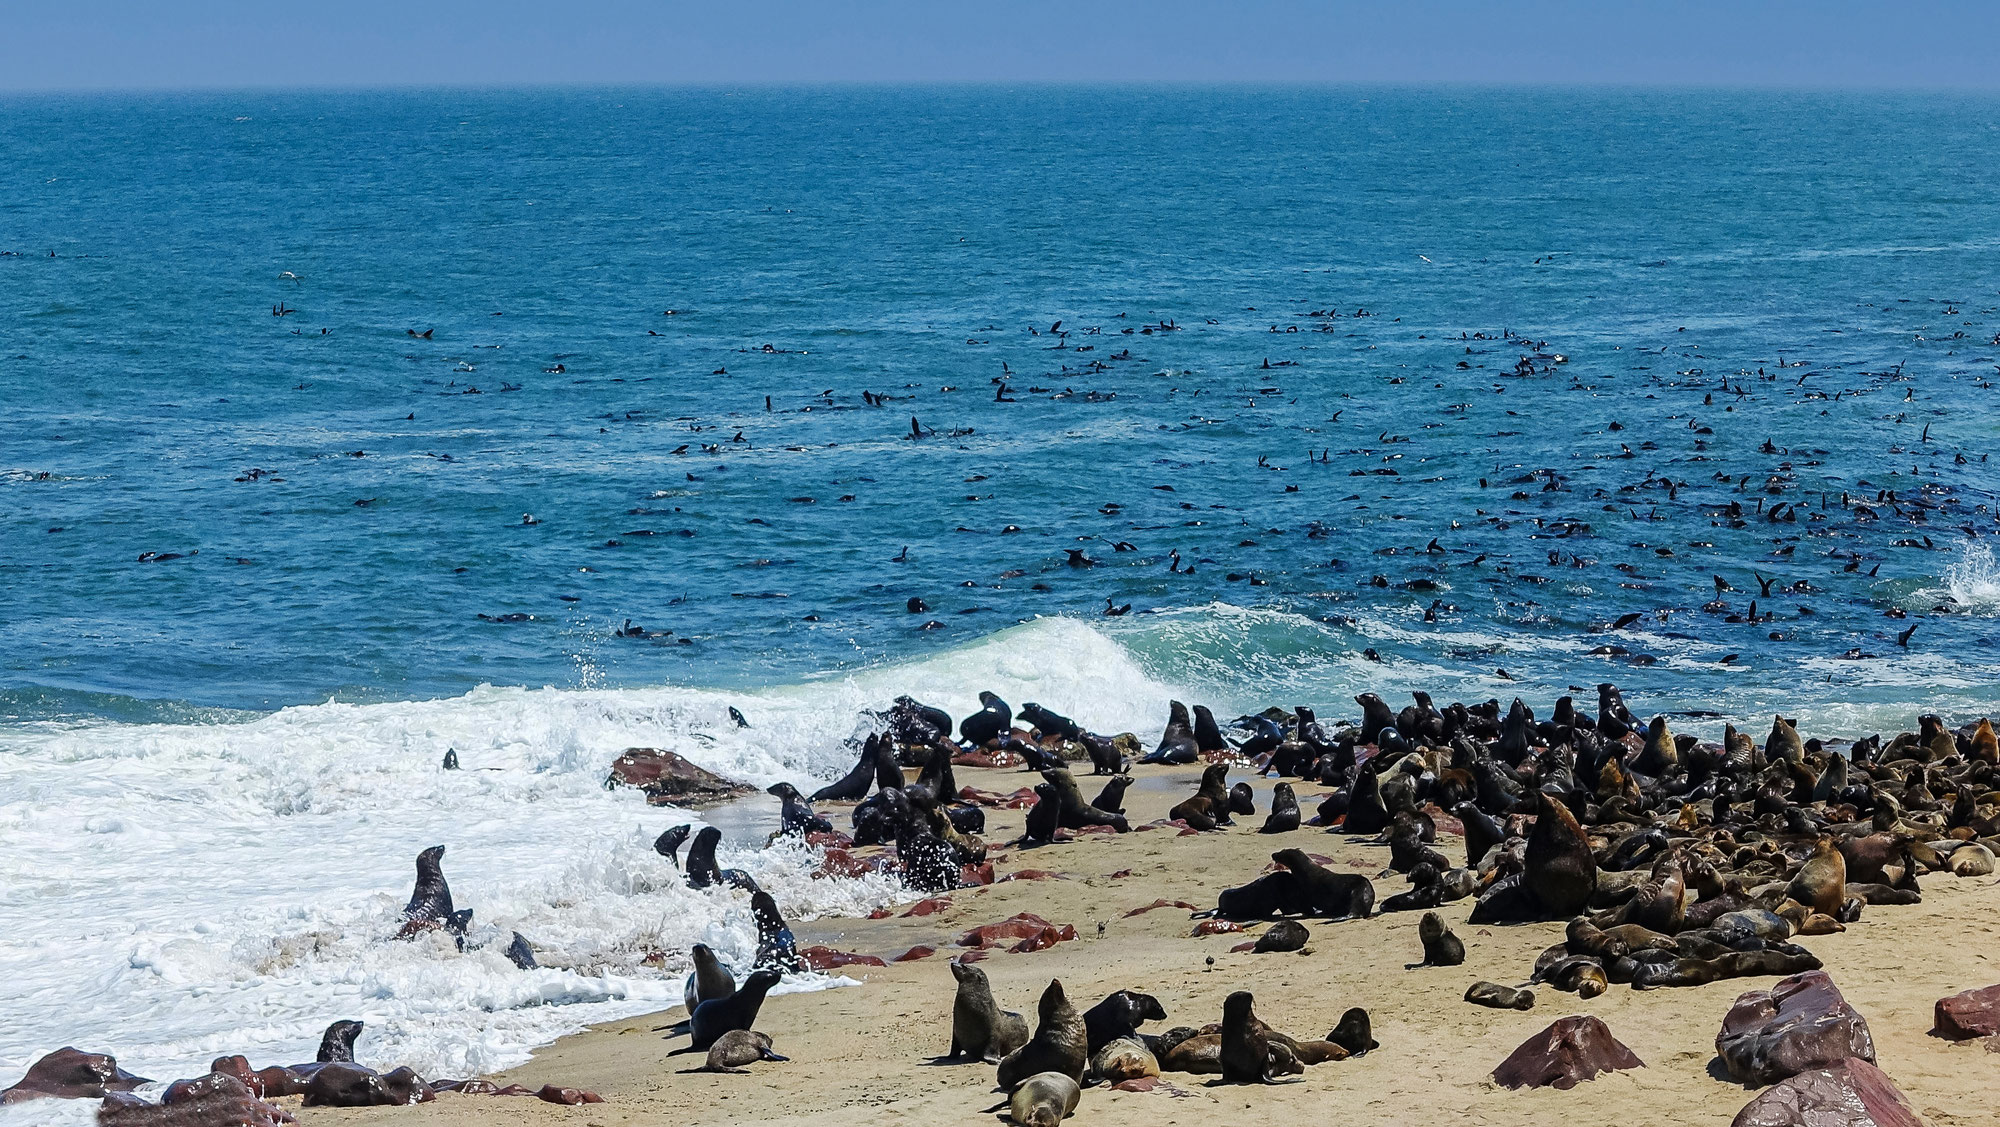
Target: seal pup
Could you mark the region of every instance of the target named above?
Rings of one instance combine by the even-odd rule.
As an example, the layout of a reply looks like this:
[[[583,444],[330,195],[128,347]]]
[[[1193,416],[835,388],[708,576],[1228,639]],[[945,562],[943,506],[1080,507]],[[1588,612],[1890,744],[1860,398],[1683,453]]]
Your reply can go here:
[[[1418,930],[1423,949],[1423,959],[1419,966],[1461,966],[1465,960],[1465,950],[1463,942],[1451,932],[1443,917],[1435,911],[1429,911],[1420,919]]]
[[[677,869],[681,867],[679,850],[693,829],[690,822],[667,829],[657,838],[654,844],[655,851],[670,860]]]
[[[1276,1076],[1303,1072],[1303,1067],[1289,1049],[1274,1038],[1271,1029],[1255,1016],[1252,1008],[1253,996],[1249,991],[1235,991],[1225,998],[1219,1054],[1221,1067],[1221,1082],[1227,1084],[1263,1084],[1280,1083]]]
[[[722,1035],[734,1030],[747,1030],[751,1028],[770,988],[779,982],[781,976],[776,970],[760,969],[753,972],[739,989],[726,997],[702,1002],[690,1016],[689,1029],[692,1039],[691,1045],[673,1052],[707,1052]]]
[[[737,985],[733,977],[722,965],[711,948],[704,944],[697,943],[689,950],[694,969],[688,975],[684,990],[684,1005],[690,1015],[703,1002],[728,996],[736,991]]]
[[[1272,859],[1290,871],[1297,880],[1306,913],[1325,917],[1332,920],[1365,919],[1372,913],[1375,903],[1375,892],[1372,884],[1365,876],[1336,873],[1319,866],[1300,849],[1286,849],[1272,853]]]
[[[1284,781],[1274,785],[1270,811],[1259,832],[1264,834],[1285,833],[1298,829],[1301,823],[1301,812],[1292,786]]]
[[[1353,1007],[1344,1012],[1335,1027],[1327,1036],[1326,1040],[1345,1049],[1349,1056],[1357,1057],[1379,1047],[1379,1043],[1372,1037],[1372,1023],[1368,1011],[1362,1007]]]
[[[948,965],[958,984],[953,1006],[951,1044],[946,1055],[948,1059],[971,1058],[995,1063],[1027,1043],[1030,1033],[1027,1021],[1020,1013],[999,1008],[993,996],[989,981],[982,968],[953,959]]]
[[[833,825],[829,820],[814,811],[809,801],[789,782],[779,782],[767,788],[767,793],[779,798],[781,803],[779,836],[803,836],[813,833],[833,833]]]
[[[752,968],[770,968],[785,972],[796,972],[805,970],[805,963],[798,953],[793,934],[780,913],[773,897],[766,891],[759,889],[751,897],[751,907],[759,935],[759,942]]]
[[[1123,798],[1126,790],[1134,781],[1129,774],[1114,774],[1090,805],[1111,814],[1124,814]]]
[[[440,926],[453,915],[453,904],[449,888],[441,869],[441,859],[447,849],[442,844],[423,849],[416,859],[416,879],[412,895],[402,913],[405,923],[403,934],[412,934],[423,925]]]
[[[1256,939],[1252,949],[1253,953],[1286,953],[1302,950],[1310,940],[1309,930],[1302,924],[1294,920],[1281,920]]]
[[[1090,1077],[1093,1081],[1115,1084],[1130,1080],[1159,1075],[1161,1066],[1153,1053],[1137,1038],[1126,1037],[1112,1040],[1093,1053],[1090,1065]]]
[[[1469,987],[1464,996],[1464,1001],[1491,1008],[1502,1009],[1527,1010],[1533,1008],[1534,1002],[1533,992],[1487,981],[1478,981]]]
[[[1054,1127],[1073,1113],[1079,1101],[1081,1089],[1078,1080],[1060,1072],[1046,1071],[1026,1077],[1011,1093],[1008,1100],[988,1110],[995,1111],[1004,1106],[1012,1120],[1023,1127]]]
[[[704,1065],[694,1069],[682,1070],[683,1074],[708,1073],[746,1074],[748,1070],[740,1066],[765,1061],[784,1062],[790,1059],[772,1051],[773,1040],[766,1034],[749,1030],[732,1030],[718,1038],[710,1048]]]
[[[1083,1021],[1067,999],[1060,979],[1052,979],[1041,998],[1038,1007],[1039,1025],[1028,1042],[1004,1057],[998,1065],[997,1083],[1002,1089],[1010,1092],[1028,1077],[1040,1072],[1059,1072],[1080,1083],[1088,1063],[1087,1036]]]

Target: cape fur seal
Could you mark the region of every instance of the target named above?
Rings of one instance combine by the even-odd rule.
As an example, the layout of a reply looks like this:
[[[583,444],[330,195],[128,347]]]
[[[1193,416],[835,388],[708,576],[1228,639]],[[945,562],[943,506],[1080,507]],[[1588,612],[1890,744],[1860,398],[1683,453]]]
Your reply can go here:
[[[981,968],[953,960],[948,964],[958,984],[953,1009],[951,1041],[947,1057],[954,1059],[964,1057],[995,1062],[1027,1043],[1030,1035],[1027,1021],[1020,1013],[999,1008],[993,996],[989,980]]]
[[[1059,1072],[1080,1084],[1088,1063],[1087,1036],[1083,1021],[1069,1002],[1059,979],[1053,979],[1042,995],[1038,1007],[1039,1023],[1033,1035],[1026,1043],[1003,1058],[998,1065],[997,1082],[1002,1089],[1010,1092],[1028,1077],[1040,1072]]]

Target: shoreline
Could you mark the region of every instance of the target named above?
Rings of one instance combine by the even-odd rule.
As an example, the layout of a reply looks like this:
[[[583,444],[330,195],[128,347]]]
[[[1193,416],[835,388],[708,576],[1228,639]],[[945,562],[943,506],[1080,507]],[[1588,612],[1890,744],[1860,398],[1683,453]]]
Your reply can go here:
[[[1224,994],[1249,988],[1264,1021],[1299,1038],[1321,1037],[1350,1005],[1368,1008],[1381,1049],[1360,1057],[1311,1067],[1297,1083],[1255,1089],[1208,1087],[1209,1078],[1169,1072],[1151,1093],[1087,1088],[1075,1121],[1112,1124],[1200,1124],[1218,1115],[1261,1120],[1275,1112],[1321,1116],[1330,1097],[1363,1122],[1409,1122],[1443,1113],[1474,1123],[1520,1123],[1580,1112],[1629,1127],[1729,1120],[1759,1089],[1728,1080],[1714,1054],[1714,1035],[1737,995],[1772,985],[1771,976],[1641,992],[1621,985],[1590,1001],[1539,984],[1532,1011],[1487,1010],[1461,1000],[1471,981],[1525,982],[1537,954],[1563,937],[1563,923],[1466,926],[1471,897],[1439,908],[1468,949],[1464,966],[1406,968],[1421,958],[1416,911],[1339,923],[1307,922],[1312,939],[1299,954],[1231,953],[1266,927],[1194,939],[1188,910],[1171,906],[1128,915],[1160,898],[1211,907],[1218,891],[1258,875],[1274,849],[1297,847],[1332,858],[1334,870],[1374,876],[1388,864],[1388,848],[1311,826],[1278,836],[1258,834],[1273,780],[1252,780],[1259,812],[1224,830],[1185,837],[1171,827],[1003,852],[997,845],[1018,836],[1026,811],[988,808],[998,876],[1039,868],[1059,878],[1012,880],[948,893],[949,907],[930,916],[907,916],[914,897],[881,919],[830,918],[793,925],[799,942],[889,958],[919,944],[939,951],[918,961],[843,968],[860,986],[770,997],[756,1023],[791,1062],[754,1065],[749,1075],[684,1074],[701,1056],[666,1054],[686,1041],[653,1030],[678,1018],[679,1008],[598,1025],[539,1049],[528,1063],[492,1076],[495,1081],[588,1087],[607,1101],[582,1107],[450,1093],[417,1107],[302,1111],[302,1123],[400,1122],[468,1127],[521,1122],[658,1125],[725,1120],[783,1123],[988,1122],[980,1113],[997,1101],[991,1065],[932,1063],[948,1046],[955,936],[1024,911],[1075,927],[1078,938],[1029,955],[994,952],[983,962],[1001,1007],[1029,1013],[1049,978],[1060,978],[1080,1011],[1118,988],[1156,994],[1169,1014],[1143,1031],[1219,1021]],[[1953,1043],[1928,1035],[1936,999],[2000,978],[1989,944],[2000,925],[2000,889],[1990,878],[1928,875],[1921,905],[1871,908],[1844,933],[1801,938],[1872,1027],[1880,1066],[1933,1125],[1981,1122],[2000,1097],[2000,1072],[1980,1042]],[[1598,1015],[1647,1067],[1600,1076],[1569,1091],[1499,1089],[1489,1074],[1522,1041],[1569,1013]],[[1194,791],[1200,768],[1141,767],[1126,800],[1136,830]],[[996,790],[1027,772],[965,773]],[[1464,844],[1441,830],[1436,848],[1456,858]],[[1322,787],[1298,786],[1308,811]],[[1378,882],[1385,896],[1403,887],[1395,876]]]

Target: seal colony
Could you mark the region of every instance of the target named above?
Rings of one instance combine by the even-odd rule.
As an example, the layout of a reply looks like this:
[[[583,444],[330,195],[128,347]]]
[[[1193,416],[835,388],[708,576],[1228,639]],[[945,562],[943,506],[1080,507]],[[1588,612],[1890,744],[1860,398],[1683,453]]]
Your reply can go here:
[[[809,924],[803,949],[770,890],[717,860],[718,830],[677,822],[659,835],[662,872],[747,904],[759,928],[754,960],[733,968],[700,943],[686,953],[686,1014],[649,1039],[647,1082],[670,1084],[682,1106],[726,1118],[729,1076],[750,1071],[781,1090],[797,1072],[837,1058],[882,1083],[933,1060],[953,1090],[1001,1097],[993,1111],[1028,1125],[1094,1119],[1105,1105],[1235,1085],[1344,1091],[1354,1070],[1403,1072],[1448,1045],[1453,1062],[1565,1080],[1563,1066],[1523,1046],[1473,1061],[1466,1030],[1495,1029],[1517,1042],[1543,1023],[1533,1011],[1566,993],[1611,1021],[1546,1037],[1549,1052],[1597,1052],[1592,1072],[1679,1067],[1646,1032],[1720,1020],[1732,979],[1750,987],[1832,966],[1857,997],[1868,991],[1832,954],[1950,986],[1932,999],[1986,984],[1942,937],[1897,945],[1871,939],[1877,921],[1925,913],[1938,893],[1980,919],[2000,907],[1988,881],[2000,842],[2000,744],[1988,719],[1954,726],[1927,714],[1908,732],[1833,743],[1780,715],[1760,742],[1726,722],[1711,741],[1672,730],[1681,717],[1639,718],[1608,682],[1588,710],[1564,696],[1542,721],[1525,700],[1437,706],[1423,693],[1395,712],[1374,692],[1357,696],[1358,718],[1322,722],[1312,708],[1272,709],[1219,726],[1208,709],[1174,704],[1151,754],[1132,732],[1103,736],[1033,703],[1016,711],[991,692],[963,723],[905,696],[877,715],[878,729],[857,740],[854,771],[809,797],[783,784],[772,834],[820,850],[824,880],[872,867],[900,873],[918,904],[864,921]],[[438,1080],[353,1063],[360,1021],[329,1025],[316,1063],[252,1070],[243,1057],[219,1058],[209,1076],[176,1083],[155,1106],[109,1058],[65,1049],[40,1062],[5,1098],[101,1098],[106,1123],[284,1123],[293,1109],[426,1102],[441,1094],[535,1094],[552,1103],[596,1100],[581,1089]],[[913,1010],[891,1033],[877,1018],[860,1038],[798,1017],[839,1004],[830,996],[769,997],[786,972],[859,965]],[[437,845],[422,852],[399,940],[439,929],[463,949],[471,908],[455,908]],[[1696,1054],[1677,1081],[1726,1104]],[[985,779],[1040,779],[1008,795],[960,781],[970,771]],[[1030,905],[1076,921],[1058,924],[1028,911],[960,933],[964,924]],[[1086,803],[1072,767],[1120,783]],[[873,942],[888,958],[838,949],[812,939]],[[467,1122],[521,1114],[465,1102]],[[565,1041],[537,1063],[573,1063]],[[991,1102],[974,1097],[950,1105],[960,1117]],[[1192,897],[1131,904],[1155,889]],[[1680,1095],[1639,1116],[1678,1113]],[[679,1053],[707,1062],[671,1072]],[[518,932],[507,955],[533,954]]]

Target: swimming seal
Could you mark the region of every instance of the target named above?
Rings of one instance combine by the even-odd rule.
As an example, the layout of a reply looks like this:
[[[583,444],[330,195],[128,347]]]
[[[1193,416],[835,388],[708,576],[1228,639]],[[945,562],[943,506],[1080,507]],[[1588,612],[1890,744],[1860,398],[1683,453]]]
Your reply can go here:
[[[752,894],[751,907],[759,935],[759,942],[752,968],[769,968],[784,972],[796,972],[806,970],[804,961],[798,953],[793,935],[778,909],[774,899],[768,892],[759,889]]]
[[[689,885],[696,889],[704,889],[713,885],[726,884],[739,889],[755,892],[759,889],[754,879],[741,870],[719,868],[713,855],[721,837],[720,830],[712,826],[705,826],[698,832],[689,848],[685,869]]]
[[[778,983],[781,977],[777,970],[761,969],[753,972],[739,989],[727,997],[702,1002],[691,1014],[689,1028],[692,1039],[692,1045],[674,1052],[707,1052],[722,1035],[735,1030],[750,1030],[770,988]]]
[[[1286,1046],[1274,1040],[1271,1029],[1253,1015],[1253,995],[1247,991],[1236,991],[1225,997],[1219,1052],[1222,1082],[1236,1084],[1267,1084],[1280,1082],[1274,1077],[1302,1072],[1303,1068]]]
[[[1293,788],[1289,783],[1281,782],[1274,786],[1270,811],[1259,832],[1267,834],[1290,832],[1299,828],[1301,821],[1301,814]]]
[[[677,868],[681,867],[678,852],[692,830],[692,824],[682,824],[668,829],[657,838],[654,844],[655,851],[670,860]]]
[[[1005,1056],[998,1064],[997,1085],[1010,1093],[1026,1078],[1040,1072],[1058,1072],[1080,1083],[1088,1063],[1087,1036],[1083,1022],[1067,999],[1061,981],[1052,979],[1041,997],[1038,1008],[1039,1023],[1033,1035],[1024,1045]]]
[[[1128,990],[1118,990],[1086,1011],[1083,1016],[1086,1032],[1087,1052],[1094,1055],[1110,1041],[1135,1037],[1139,1025],[1149,1020],[1165,1020],[1168,1014],[1155,996]]]
[[[745,1074],[748,1070],[740,1066],[763,1061],[783,1062],[790,1059],[772,1051],[772,1039],[766,1034],[749,1030],[732,1030],[718,1038],[708,1051],[706,1062],[702,1067],[683,1071],[694,1072]]]
[[[951,1044],[946,1057],[954,1059],[964,1057],[995,1062],[1028,1042],[1030,1034],[1027,1021],[1020,1013],[1000,1009],[994,999],[988,978],[980,967],[953,960],[948,964],[958,984],[953,1007]]]
[[[1465,949],[1462,941],[1451,932],[1443,917],[1434,911],[1425,913],[1419,923],[1419,937],[1423,947],[1423,960],[1421,966],[1461,966],[1465,960]]]
[[[707,945],[697,943],[690,950],[693,969],[687,978],[684,990],[684,1004],[690,1015],[703,1002],[726,997],[735,992],[738,985]]]
[[[1316,864],[1300,849],[1288,849],[1272,853],[1272,859],[1290,871],[1297,879],[1305,914],[1320,916],[1333,920],[1366,919],[1373,912],[1375,893],[1372,883],[1364,876],[1335,873]]]
[[[1077,1079],[1056,1071],[1046,1071],[1026,1077],[1012,1092],[1004,1105],[995,1105],[1007,1107],[1010,1118],[1023,1127],[1054,1127],[1073,1113],[1080,1098],[1080,1085]]]
[[[416,880],[412,895],[401,915],[405,922],[404,933],[411,933],[413,924],[441,924],[453,915],[453,904],[448,885],[441,871],[441,859],[445,852],[445,845],[436,845],[423,850],[416,859]]]

